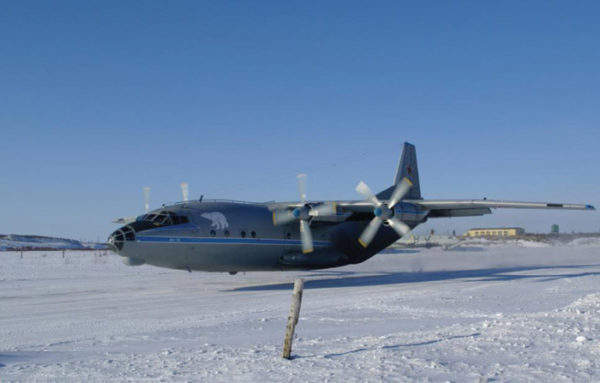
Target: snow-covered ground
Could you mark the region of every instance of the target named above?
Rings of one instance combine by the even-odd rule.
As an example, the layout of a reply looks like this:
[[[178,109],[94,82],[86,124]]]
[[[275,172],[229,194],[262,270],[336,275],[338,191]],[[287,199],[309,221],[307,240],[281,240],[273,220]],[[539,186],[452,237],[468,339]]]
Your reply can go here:
[[[593,242],[556,247],[497,246],[461,247],[447,252],[440,249],[412,249],[379,255],[362,264],[331,270],[291,273],[252,273],[235,275],[174,271],[147,266],[133,267],[124,266],[118,256],[89,252],[44,252],[0,253],[0,382],[115,382],[196,382],[361,382],[424,381],[479,382],[483,381],[546,382],[600,381],[600,246]],[[294,277],[306,278],[303,304],[291,361],[280,358]]]
[[[4,234],[0,234],[0,251],[15,250],[25,249],[26,250],[33,250],[31,249],[42,250],[52,249],[59,250],[79,250],[94,249],[99,250],[108,249],[105,243],[84,242],[76,240],[70,239],[51,237],[32,235]]]

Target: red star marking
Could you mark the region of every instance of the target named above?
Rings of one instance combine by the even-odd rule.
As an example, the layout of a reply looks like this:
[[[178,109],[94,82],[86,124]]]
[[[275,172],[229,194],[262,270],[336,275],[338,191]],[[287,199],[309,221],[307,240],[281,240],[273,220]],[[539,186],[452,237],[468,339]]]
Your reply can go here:
[[[412,174],[412,169],[410,165],[409,164],[406,168],[407,172],[409,175]]]

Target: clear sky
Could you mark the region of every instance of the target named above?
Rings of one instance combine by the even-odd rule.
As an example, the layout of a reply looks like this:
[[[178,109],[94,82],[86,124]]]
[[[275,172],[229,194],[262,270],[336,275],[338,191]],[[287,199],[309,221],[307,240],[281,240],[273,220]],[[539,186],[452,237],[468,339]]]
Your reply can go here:
[[[111,219],[143,213],[142,187],[152,186],[152,207],[181,199],[180,182],[188,181],[191,197],[226,198],[256,201],[298,199],[295,174],[308,172],[309,199],[359,199],[354,187],[362,179],[377,191],[391,185],[404,140],[417,145],[422,192],[425,198],[478,198],[589,203],[600,206],[600,1],[353,2],[213,1],[4,1],[0,3],[0,132],[1,142],[0,233],[42,234],[101,241],[116,227]],[[432,220],[421,229],[463,230],[473,226],[520,225],[531,231],[548,231],[553,222],[564,230],[600,231],[600,212],[559,212],[510,210],[479,218]]]

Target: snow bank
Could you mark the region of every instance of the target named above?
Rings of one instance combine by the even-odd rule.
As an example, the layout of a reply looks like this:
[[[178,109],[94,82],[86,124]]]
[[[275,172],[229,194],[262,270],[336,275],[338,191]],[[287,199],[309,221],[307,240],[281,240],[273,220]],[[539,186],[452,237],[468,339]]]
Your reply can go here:
[[[498,239],[476,238],[469,238],[463,241],[459,246],[471,246],[475,245],[480,246],[498,247],[515,246],[527,248],[545,248],[553,246],[585,247],[600,247],[600,238],[596,237],[584,237],[566,241],[566,240],[558,238],[553,238],[549,237],[545,241],[539,240],[534,240],[517,238],[513,239]]]
[[[107,249],[106,245],[102,243],[85,242],[69,239],[49,237],[30,235],[18,235],[12,234],[10,235],[0,235],[0,251],[23,249],[29,250],[34,249],[50,249],[61,250],[65,249],[72,250],[95,249]]]
[[[476,238],[471,239],[467,239],[462,242],[460,246],[473,246],[471,245],[484,246],[498,247],[515,246],[529,248],[543,248],[551,246],[551,244],[537,241],[521,239],[496,239]]]
[[[579,238],[569,242],[565,245],[575,247],[600,247],[600,238],[594,237],[590,237],[592,238]]]

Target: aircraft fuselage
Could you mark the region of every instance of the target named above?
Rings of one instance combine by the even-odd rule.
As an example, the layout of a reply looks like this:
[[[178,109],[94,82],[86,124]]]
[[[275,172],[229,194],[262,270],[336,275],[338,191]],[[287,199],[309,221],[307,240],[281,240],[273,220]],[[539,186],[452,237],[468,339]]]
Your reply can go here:
[[[194,201],[164,207],[139,217],[135,222],[125,226],[111,234],[108,243],[114,251],[125,257],[127,263],[133,265],[145,263],[166,268],[224,272],[311,269],[335,267],[362,262],[376,254],[398,239],[396,232],[385,225],[366,249],[359,245],[357,238],[373,216],[372,214],[356,215],[349,220],[331,218],[324,220],[311,219],[314,251],[308,254],[302,254],[300,235],[297,221],[276,227],[273,222],[273,214],[266,204],[216,201]],[[394,208],[394,213],[412,228],[426,220],[426,211],[419,211],[413,204],[401,203]]]

